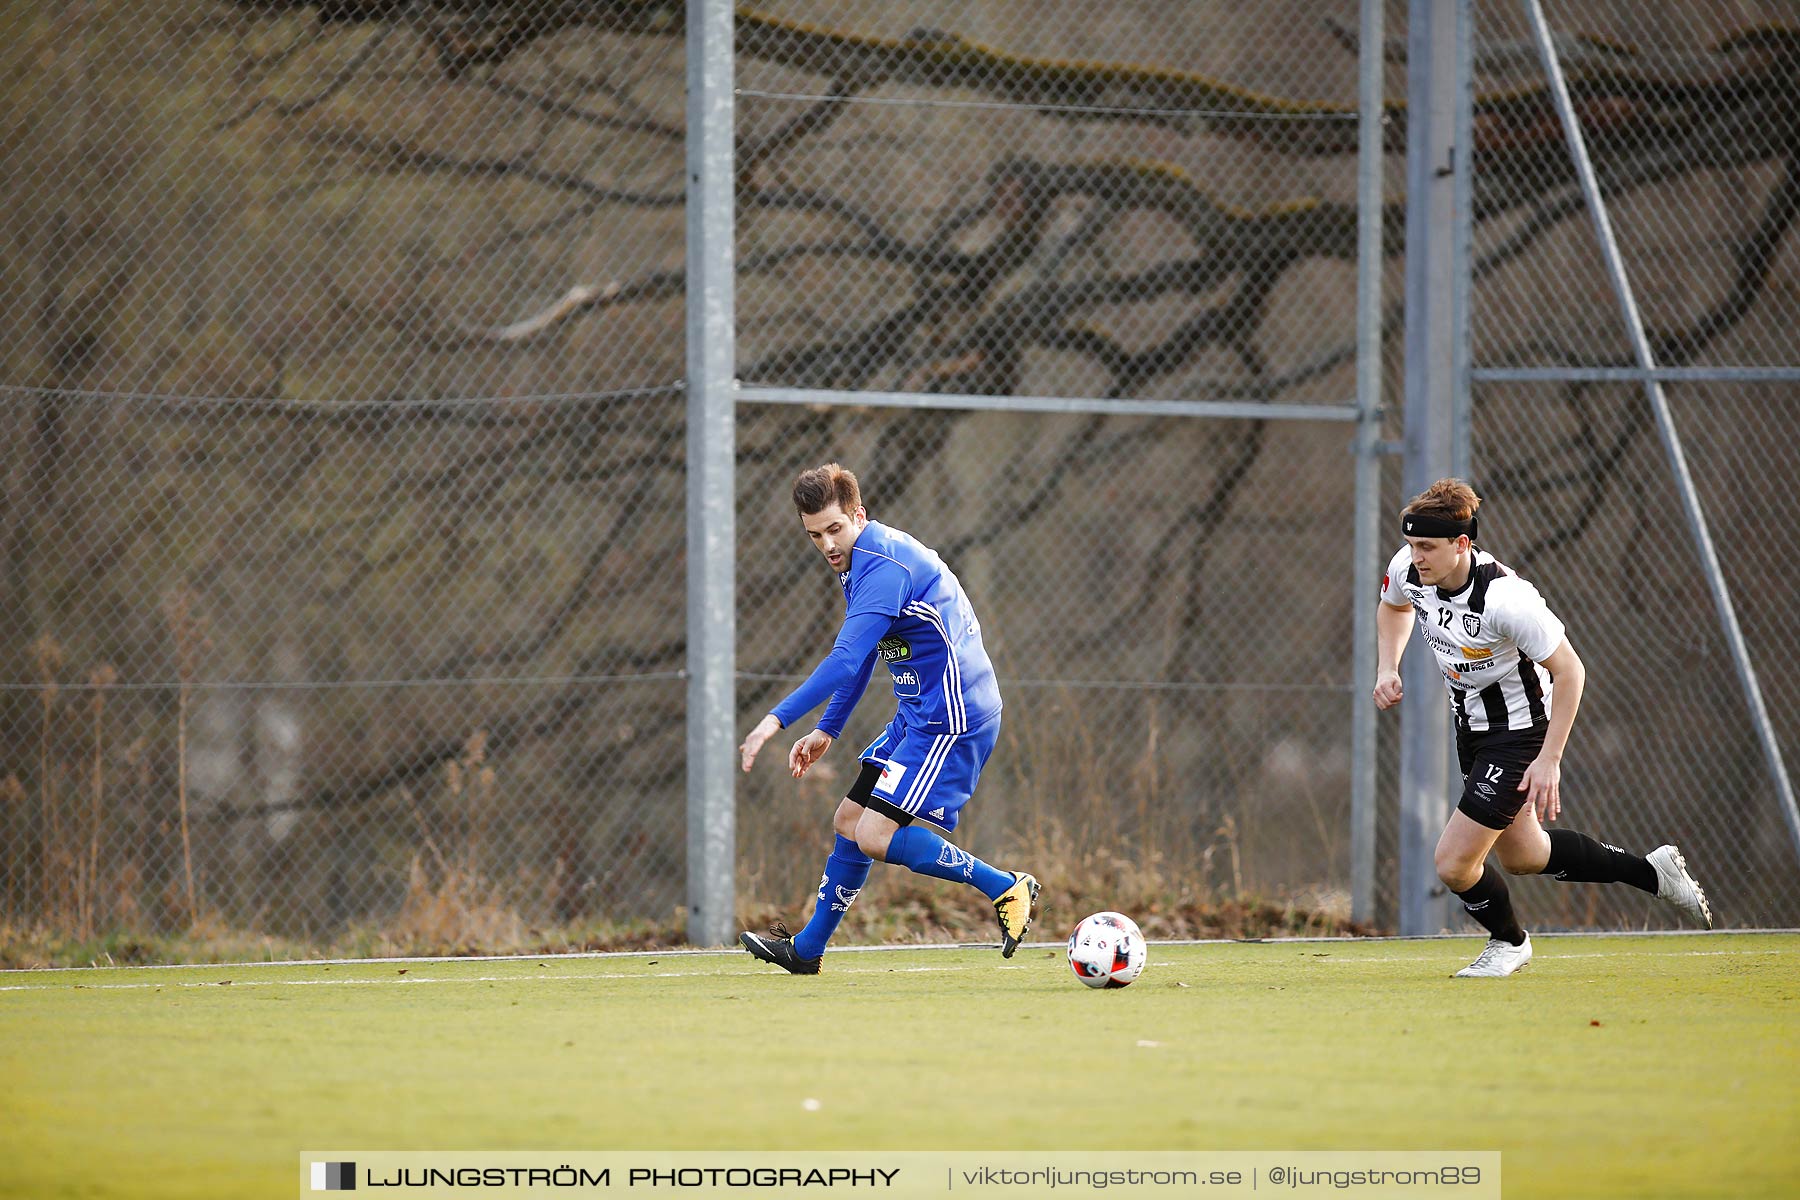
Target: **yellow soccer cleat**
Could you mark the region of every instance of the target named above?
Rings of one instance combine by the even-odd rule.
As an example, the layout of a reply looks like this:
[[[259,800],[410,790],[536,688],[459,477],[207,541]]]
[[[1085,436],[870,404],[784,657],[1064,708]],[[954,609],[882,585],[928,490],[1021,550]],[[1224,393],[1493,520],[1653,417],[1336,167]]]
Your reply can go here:
[[[1015,872],[1013,885],[993,902],[1002,934],[1001,947],[1003,957],[1010,958],[1023,939],[1035,914],[1035,904],[1040,888],[1038,881],[1029,873]]]

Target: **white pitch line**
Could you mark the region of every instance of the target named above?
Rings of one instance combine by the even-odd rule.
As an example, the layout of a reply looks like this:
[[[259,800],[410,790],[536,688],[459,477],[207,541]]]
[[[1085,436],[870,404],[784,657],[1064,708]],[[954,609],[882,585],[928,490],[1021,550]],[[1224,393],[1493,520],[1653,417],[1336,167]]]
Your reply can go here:
[[[291,966],[308,967],[398,964],[419,965],[432,964],[554,960],[563,961],[736,956],[741,949],[733,946],[705,948],[689,947],[623,951],[584,951],[467,955],[410,956],[136,964],[0,968],[0,978],[21,974],[88,973],[97,970],[142,972],[163,970],[254,969]],[[1472,934],[1357,936],[1279,936],[1247,939],[1219,938],[1150,940],[1150,946],[1243,945],[1366,945],[1378,943],[1427,943],[1468,940]],[[1754,927],[1710,930],[1688,928],[1668,930],[1564,930],[1545,935],[1559,939],[1648,938],[1684,939],[1693,937],[1791,935],[1800,934],[1800,928]],[[893,943],[835,947],[834,955],[891,951],[930,952],[997,949],[996,942],[959,943]],[[1021,950],[1061,949],[1063,940],[1022,943]]]
[[[1545,952],[1538,954],[1537,958],[1551,961],[1573,959],[1633,957],[1653,958],[1728,956],[1778,956],[1794,954],[1795,950],[1742,950],[1680,951],[1657,952],[1624,950],[1600,953],[1578,953],[1572,954]],[[1415,957],[1407,956],[1367,956],[1339,957],[1326,953],[1304,952],[1301,957],[1328,958],[1337,963],[1378,962],[1423,962],[1436,961],[1442,954]]]
[[[686,978],[727,978],[733,973],[725,970],[560,975],[542,974],[500,976],[363,978],[275,980],[186,981],[86,984],[0,985],[0,992],[37,992],[183,989],[342,986],[479,983],[548,982],[578,983],[599,981]],[[1793,954],[1793,950],[1739,949],[1650,952],[1626,951],[1603,953],[1544,954],[1539,957],[1549,961],[1582,959],[1744,956],[1780,956]],[[1303,957],[1328,960],[1318,965],[1355,965],[1365,963],[1431,963],[1445,956],[1336,956],[1325,953],[1307,953]],[[877,975],[895,973],[951,973],[980,969],[974,965],[918,966],[899,968],[842,968],[833,975]],[[999,970],[1028,970],[1031,964],[1005,963]],[[753,972],[740,976],[745,979],[771,975]],[[1162,968],[1171,965],[1158,962],[1148,965]]]
[[[59,992],[77,990],[134,990],[244,988],[319,986],[403,985],[430,983],[590,982],[604,980],[630,980],[660,978],[727,978],[727,971],[691,971],[562,975],[539,974],[504,976],[368,978],[343,979],[172,981],[165,982],[35,985],[0,985],[0,992]],[[873,975],[893,973],[939,973],[972,970],[973,966],[923,966],[900,968],[852,968],[834,971],[833,975]],[[743,976],[752,979],[757,972]]]

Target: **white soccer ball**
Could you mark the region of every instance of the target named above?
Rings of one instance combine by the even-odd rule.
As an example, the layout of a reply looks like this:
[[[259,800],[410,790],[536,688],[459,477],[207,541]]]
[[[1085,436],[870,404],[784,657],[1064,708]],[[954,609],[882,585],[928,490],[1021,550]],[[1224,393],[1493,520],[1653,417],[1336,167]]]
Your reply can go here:
[[[1117,988],[1126,986],[1137,978],[1146,964],[1147,947],[1140,929],[1132,919],[1117,912],[1106,911],[1091,915],[1078,924],[1068,942],[1068,960],[1075,975],[1082,983],[1092,988]]]

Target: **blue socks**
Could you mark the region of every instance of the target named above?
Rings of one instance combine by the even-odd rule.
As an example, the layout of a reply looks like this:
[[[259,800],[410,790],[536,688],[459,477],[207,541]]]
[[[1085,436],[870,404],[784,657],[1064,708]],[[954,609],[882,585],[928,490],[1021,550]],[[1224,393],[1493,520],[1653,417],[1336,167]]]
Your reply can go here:
[[[832,852],[828,858],[814,911],[806,925],[793,939],[795,952],[805,959],[818,958],[867,879],[873,860],[861,850],[855,841],[838,835]]]
[[[1011,873],[998,870],[946,841],[934,831],[917,825],[908,825],[898,829],[890,840],[886,856],[886,862],[904,866],[916,873],[974,886],[991,900],[1001,896],[1015,882]]]
[[[887,861],[923,875],[973,885],[992,901],[1014,885],[1011,872],[1000,871],[944,840],[935,831],[915,825],[898,828],[888,846]],[[796,954],[810,960],[822,956],[830,939],[868,878],[873,861],[853,840],[837,835],[834,847],[827,861],[814,910],[805,927],[792,938]]]

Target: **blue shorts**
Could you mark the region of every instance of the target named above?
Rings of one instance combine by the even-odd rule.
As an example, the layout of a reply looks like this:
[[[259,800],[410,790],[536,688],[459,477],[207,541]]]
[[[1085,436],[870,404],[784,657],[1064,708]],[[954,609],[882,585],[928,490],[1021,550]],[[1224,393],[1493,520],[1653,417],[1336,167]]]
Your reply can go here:
[[[862,762],[882,768],[878,776],[864,768],[871,787],[860,796],[861,788],[853,788],[848,798],[907,824],[915,818],[947,831],[955,829],[961,809],[971,796],[998,737],[1001,721],[998,715],[980,727],[955,735],[911,728],[898,715],[860,755]]]

